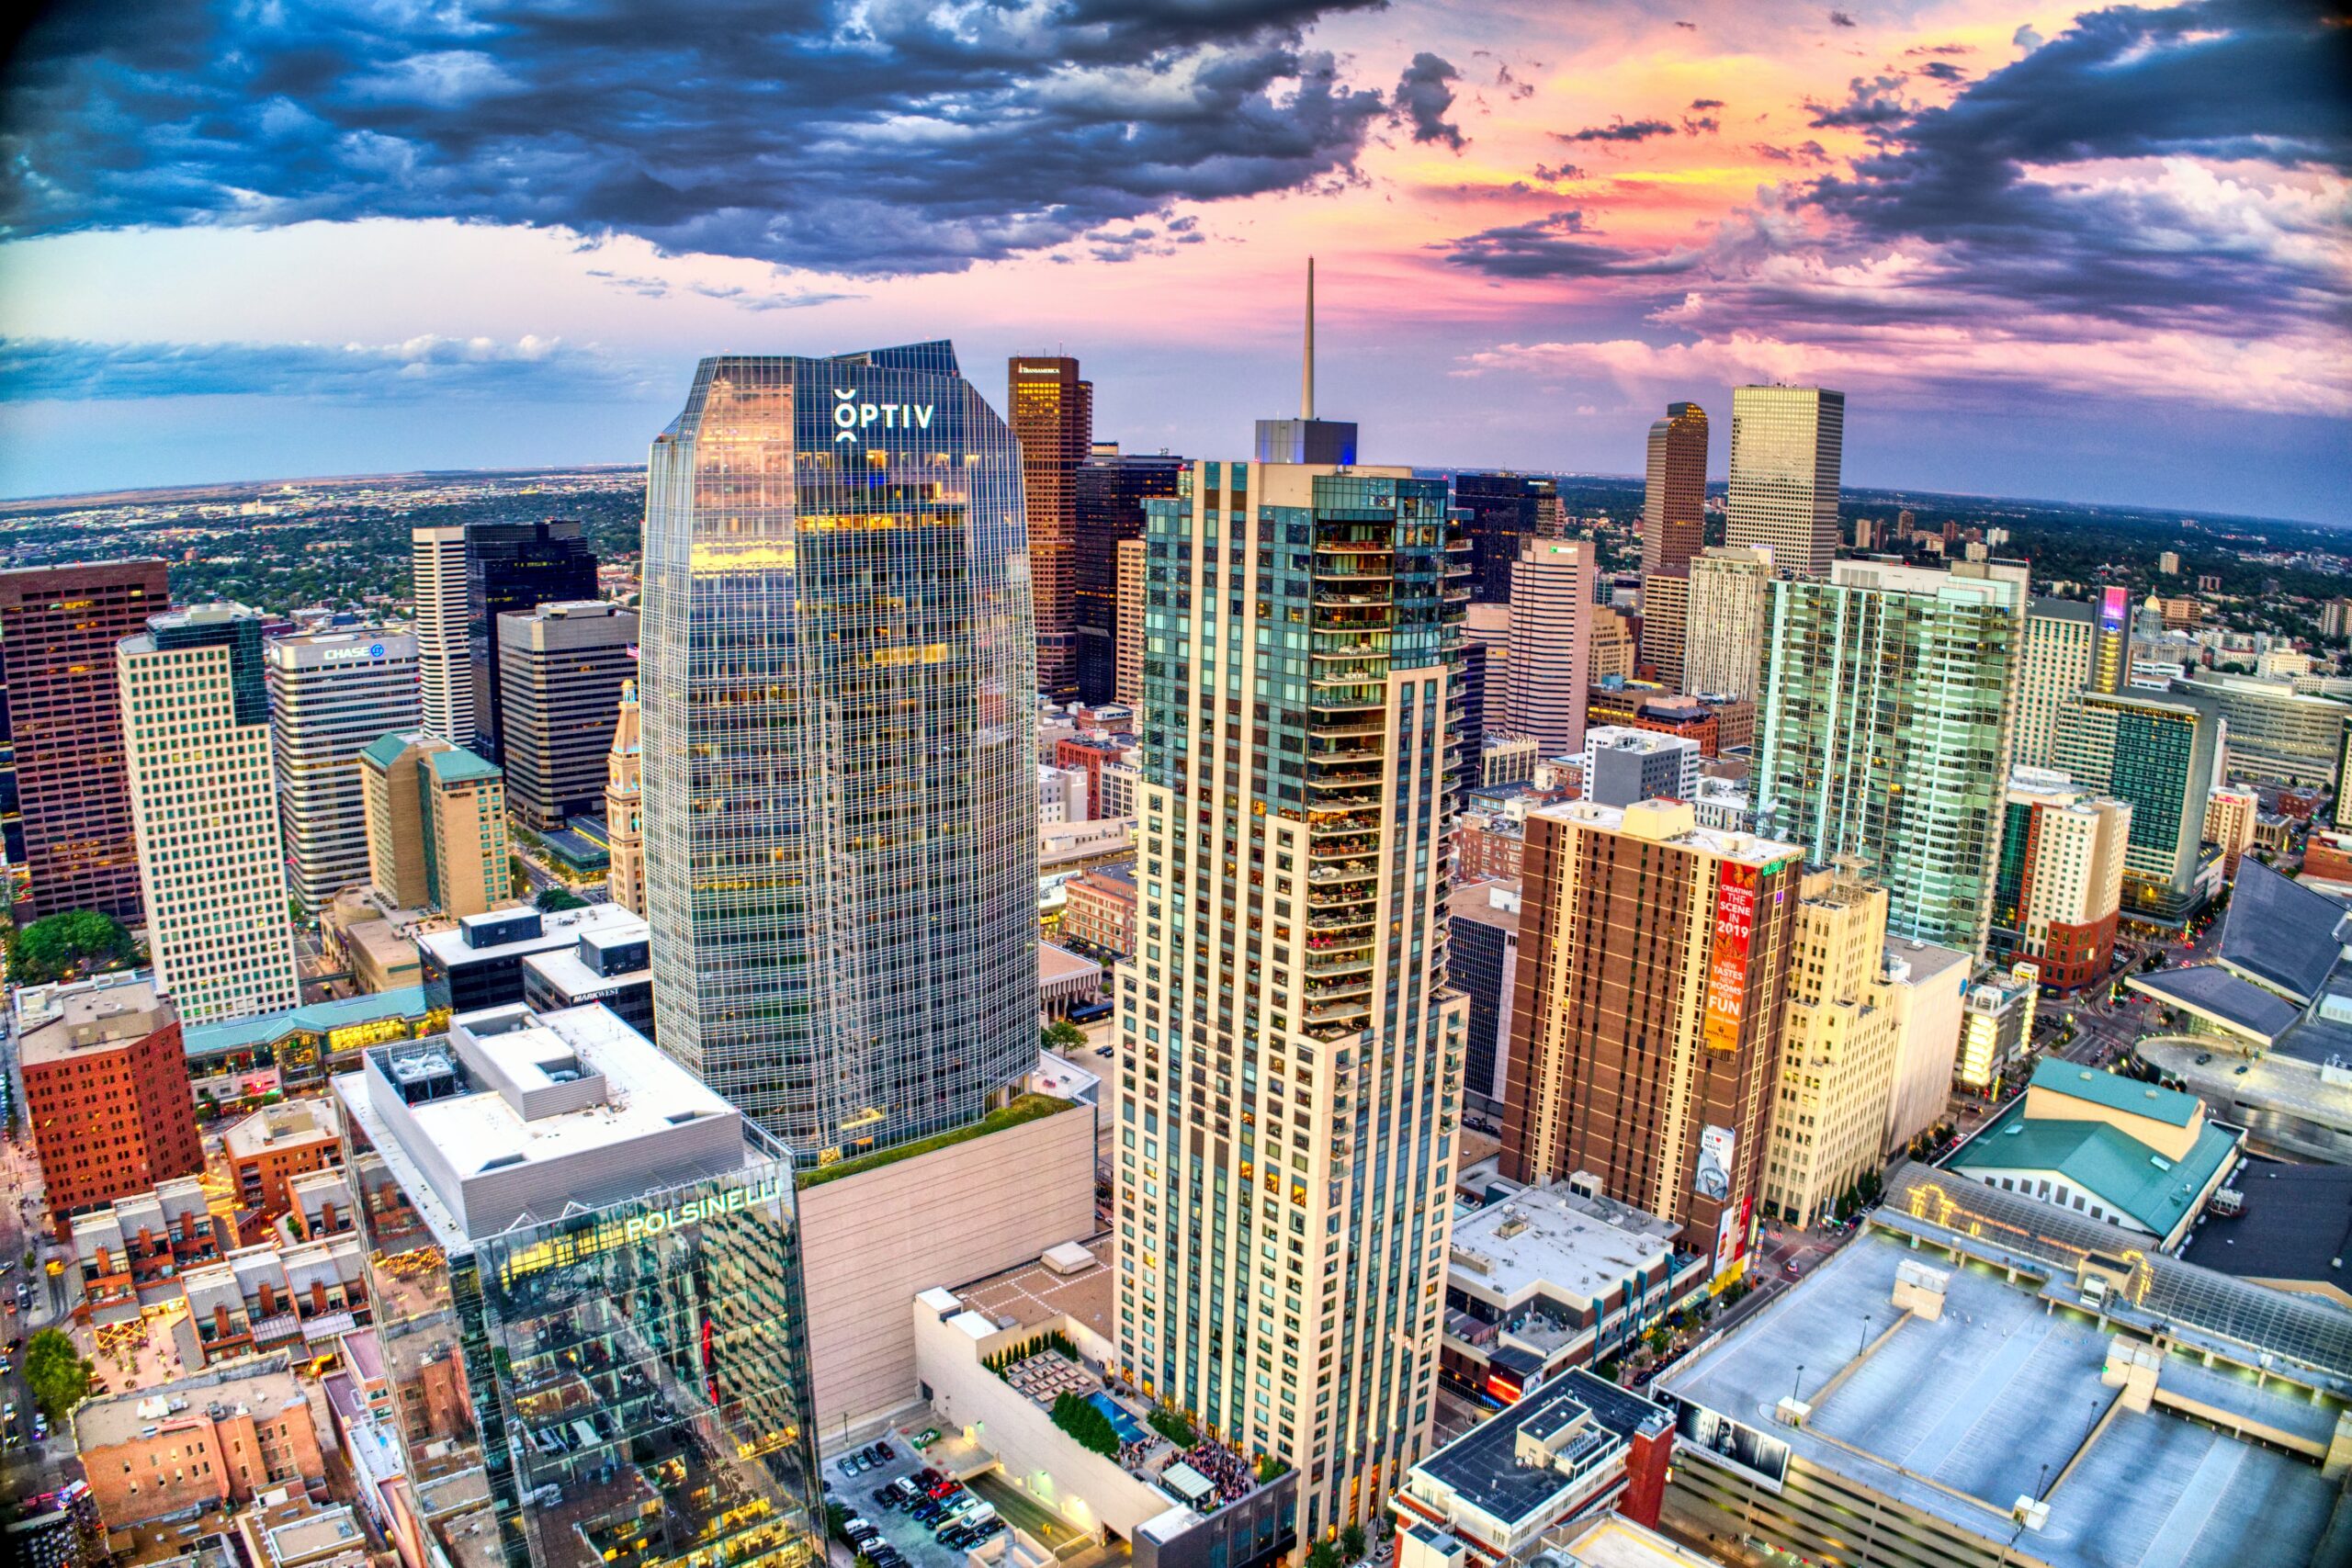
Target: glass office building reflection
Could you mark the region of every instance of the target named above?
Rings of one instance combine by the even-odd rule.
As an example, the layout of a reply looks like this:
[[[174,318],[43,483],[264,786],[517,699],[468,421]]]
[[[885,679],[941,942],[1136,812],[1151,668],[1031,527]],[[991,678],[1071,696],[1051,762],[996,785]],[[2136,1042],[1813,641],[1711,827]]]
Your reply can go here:
[[[378,1048],[337,1084],[379,1302],[378,1337],[415,1493],[477,1464],[487,1473],[488,1506],[431,1524],[435,1541],[458,1568],[634,1568],[763,1564],[796,1568],[822,1560],[821,1526],[789,1156],[600,1006],[544,1014],[513,1007],[458,1018],[447,1036]]]
[[[944,341],[829,358],[724,356],[702,361],[684,412],[651,446],[640,632],[642,821],[660,1044],[811,1164],[975,1121],[1035,1059],[1035,646],[1019,451],[1004,423],[961,374]]]

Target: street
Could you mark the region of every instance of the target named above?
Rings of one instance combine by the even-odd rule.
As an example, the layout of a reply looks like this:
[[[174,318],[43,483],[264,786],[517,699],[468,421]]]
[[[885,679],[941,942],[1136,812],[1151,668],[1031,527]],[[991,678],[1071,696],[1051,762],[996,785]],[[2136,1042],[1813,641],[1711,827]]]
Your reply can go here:
[[[81,1475],[70,1437],[57,1431],[38,1444],[31,1440],[34,1404],[22,1371],[24,1338],[57,1320],[59,1292],[37,1268],[28,1268],[24,1261],[28,1242],[38,1238],[28,1224],[28,1212],[40,1212],[38,1168],[28,1136],[0,1142],[0,1172],[11,1201],[0,1202],[0,1259],[7,1265],[0,1281],[0,1344],[8,1345],[12,1370],[0,1380],[0,1402],[13,1403],[16,1414],[6,1424],[9,1445],[0,1458],[0,1497],[22,1497],[52,1489]],[[21,1310],[16,1299],[19,1282],[30,1287],[28,1300]]]

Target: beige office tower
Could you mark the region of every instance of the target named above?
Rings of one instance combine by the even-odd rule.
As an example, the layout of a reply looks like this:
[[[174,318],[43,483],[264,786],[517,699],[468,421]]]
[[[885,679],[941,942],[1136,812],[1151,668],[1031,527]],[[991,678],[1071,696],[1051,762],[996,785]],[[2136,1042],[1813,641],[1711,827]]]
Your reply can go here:
[[[1467,606],[1462,634],[1464,648],[1483,649],[1483,673],[1480,688],[1472,694],[1480,705],[1476,734],[1500,734],[1509,732],[1509,663],[1511,615],[1510,604],[1472,603]]]
[[[1883,972],[1888,896],[1884,889],[1828,869],[1809,871],[1804,880],[1790,978],[1785,1032],[1764,1178],[1763,1212],[1803,1227],[1827,1217],[1863,1175],[1882,1168],[1883,1139],[1894,1088],[1898,1039],[1896,1011],[1888,1003]]]
[[[476,679],[471,635],[467,535],[463,526],[454,525],[412,529],[413,588],[421,727],[424,732],[458,746],[472,746],[477,735]]]
[[[1114,670],[1114,694],[1115,702],[1127,706],[1140,719],[1146,583],[1146,543],[1140,536],[1116,542]]]
[[[641,743],[638,686],[633,679],[623,684],[613,739],[609,750],[604,803],[608,861],[607,887],[611,902],[641,916],[645,909],[644,859],[641,811]]]
[[[1703,410],[1696,403],[1670,403],[1667,415],[1649,428],[1641,569],[1645,582],[1654,575],[1680,575],[1703,545],[1708,423]]]
[[[2215,786],[2208,795],[2202,836],[2204,840],[2218,844],[2223,852],[2225,875],[2233,879],[2241,858],[2252,846],[2256,822],[2260,814],[2260,796],[2251,789]],[[2339,821],[2346,815],[2338,809]]]
[[[1758,695],[1770,585],[1774,570],[1772,552],[1764,548],[1718,547],[1704,550],[1690,562],[1680,691],[1727,698],[1753,700]]]
[[[300,1003],[277,797],[259,615],[241,606],[209,604],[150,617],[147,632],[122,640],[116,651],[130,798],[156,988],[173,997],[184,1023],[199,1023],[288,1010]]]
[[[2018,707],[2013,750],[2015,766],[2043,769],[2052,766],[2056,717],[2063,700],[2092,684],[2098,642],[2096,609],[2089,604],[2037,596],[2030,601],[2021,663]]]
[[[481,913],[508,902],[513,895],[503,776],[496,767],[469,751],[419,731],[381,737],[362,751],[360,761],[372,885],[396,908],[436,909],[455,919]]]
[[[1513,733],[1535,738],[1544,757],[1563,755],[1581,750],[1592,661],[1596,606],[1594,603],[1595,547],[1590,541],[1524,537],[1512,573],[1505,727]]]
[[[1732,547],[1770,547],[1779,570],[1812,579],[1826,578],[1839,538],[1839,501],[1845,399],[1839,391],[1782,386],[1747,386],[1734,389],[1726,541]]]
[[[1598,683],[1613,676],[1622,682],[1634,678],[1637,652],[1631,619],[1621,612],[1603,606],[1595,606],[1592,618],[1592,649],[1589,663],[1588,681]]]
[[[1657,680],[1678,692],[1687,690],[1684,682],[1688,617],[1690,585],[1687,575],[1645,575],[1642,581],[1641,662],[1655,671]]]
[[[1280,1460],[1297,1472],[1300,1546],[1381,1518],[1389,1494],[1427,1450],[1439,1356],[1468,999],[1447,986],[1448,818],[1453,738],[1447,719],[1469,563],[1443,480],[1353,462],[1354,426],[1310,418],[1260,422],[1257,460],[1194,462],[1179,499],[1147,502],[1147,541],[1161,602],[1148,605],[1137,859],[1140,952],[1119,966],[1117,1359],[1121,1374],[1244,1456]]]

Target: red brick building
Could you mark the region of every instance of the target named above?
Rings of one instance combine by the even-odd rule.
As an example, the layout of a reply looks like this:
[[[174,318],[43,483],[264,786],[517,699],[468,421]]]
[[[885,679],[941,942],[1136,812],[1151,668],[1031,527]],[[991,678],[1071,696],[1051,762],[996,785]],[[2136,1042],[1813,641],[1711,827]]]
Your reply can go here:
[[[165,562],[152,558],[104,563],[79,563],[0,571],[0,678],[4,678],[29,888],[28,912],[32,919],[75,909],[100,910],[137,923],[142,904],[126,764],[115,650],[120,640],[144,631],[148,618],[169,608]]]
[[[1589,692],[1587,721],[1589,727],[1617,726],[1693,739],[1699,743],[1702,758],[1716,758],[1723,744],[1720,718],[1713,708],[1693,697],[1636,688],[1609,688],[1594,686]],[[1752,737],[1753,709],[1749,704],[1744,716],[1746,727]]]
[[[16,1021],[26,1105],[57,1236],[68,1238],[73,1216],[106,1207],[120,1197],[151,1191],[174,1177],[200,1174],[205,1161],[186,1074],[181,1027],[175,1009],[146,976],[119,976],[67,985],[29,987],[17,993]]]
[[[289,1187],[296,1177],[328,1168],[339,1162],[338,1133],[328,1100],[294,1100],[262,1108],[230,1127],[223,1143],[240,1202],[269,1222],[296,1209]]]
[[[1521,874],[1524,840],[1520,825],[1504,818],[1492,818],[1464,814],[1459,820],[1456,834],[1456,883],[1460,884],[1496,879],[1516,880]]]
[[[2352,883],[2352,829],[2313,828],[2308,836],[2301,871],[2305,876],[2321,880]]]
[[[73,1418],[83,1467],[99,1517],[109,1530],[121,1530],[143,1521],[252,1503],[258,1494],[282,1484],[321,1499],[325,1495],[326,1470],[308,1397],[282,1359],[265,1371],[254,1371],[253,1362],[166,1386],[89,1402]]]
[[[1102,799],[1102,771],[1106,763],[1115,761],[1131,742],[1105,737],[1077,736],[1057,738],[1055,747],[1054,765],[1059,768],[1082,770],[1086,776],[1090,818],[1099,819],[1107,814],[1099,806]]]
[[[1066,900],[1060,934],[1065,941],[1080,942],[1098,951],[1126,956],[1136,953],[1137,892],[1131,863],[1088,871],[1064,886]]]

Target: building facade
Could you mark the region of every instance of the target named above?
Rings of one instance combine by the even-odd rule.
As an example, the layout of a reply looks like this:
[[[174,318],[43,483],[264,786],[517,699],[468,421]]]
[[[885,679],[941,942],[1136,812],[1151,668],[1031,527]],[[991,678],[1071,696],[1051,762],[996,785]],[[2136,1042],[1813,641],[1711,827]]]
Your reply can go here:
[[[2241,856],[2252,846],[2256,822],[2262,814],[2259,795],[2253,790],[2216,787],[2209,795],[2202,834],[2205,840],[2219,845],[2225,858],[2225,874],[2234,878]]]
[[[1397,468],[1353,467],[1354,425],[1313,418],[1310,391],[1306,418],[1260,422],[1257,461],[1195,462],[1180,502],[1152,503],[1137,864],[1141,953],[1119,967],[1119,1362],[1128,1379],[1247,1453],[1272,1455],[1296,1470],[1303,1540],[1370,1520],[1426,1445],[1434,1391],[1442,1253],[1455,1152],[1465,1001],[1447,987],[1442,939],[1452,752],[1447,714],[1468,568],[1444,484]]]
[[[596,562],[580,522],[567,519],[546,519],[528,522],[476,522],[467,526],[469,657],[474,672],[477,742],[473,749],[493,761],[502,761],[505,717],[503,616],[528,615],[543,604],[591,602],[597,598]]]
[[[1514,881],[1473,881],[1456,887],[1448,897],[1449,977],[1466,998],[1464,1091],[1467,1110],[1490,1118],[1501,1116],[1507,1091],[1506,1073],[1520,937],[1520,888]]]
[[[1694,402],[1670,403],[1666,417],[1652,423],[1648,431],[1641,570],[1645,581],[1655,575],[1682,575],[1703,545],[1708,428],[1705,412]]]
[[[680,418],[653,444],[647,519],[640,683],[647,887],[661,1045],[808,1159],[853,1153],[975,1121],[1035,1062],[1035,634],[1020,564],[1025,557],[1021,449],[941,342],[825,359],[742,356],[704,360]]]
[[[239,606],[215,604],[153,616],[145,633],[122,640],[116,653],[134,822],[156,984],[173,997],[182,1019],[190,1023],[281,1010],[300,1002],[282,836],[279,829],[260,617]]]
[[[1117,703],[1137,711],[1141,703],[1147,561],[1145,541],[1140,537],[1120,541],[1116,547],[1116,585],[1114,670],[1113,695]]]
[[[362,750],[358,763],[368,847],[370,882],[390,907],[401,909],[435,909],[458,919],[494,908],[514,896],[503,779],[498,768],[473,753],[422,732],[381,736]]]
[[[1993,957],[2032,959],[2043,987],[2063,994],[2097,983],[2109,974],[2123,888],[2123,875],[2133,807],[2075,786],[2062,774],[2021,768],[2012,774],[2005,803],[1988,949]]]
[[[425,733],[452,745],[469,747],[476,743],[478,721],[469,611],[467,536],[463,525],[414,527],[411,537],[414,634],[417,644],[421,727]]]
[[[1695,800],[1702,767],[1701,749],[1696,739],[1648,730],[1602,725],[1587,730],[1581,765],[1582,798],[1619,807],[1651,799]]]
[[[2202,671],[2175,684],[2175,691],[2212,697],[2228,725],[2228,768],[2233,776],[2292,785],[2340,786],[2338,774],[2347,754],[2352,754],[2352,705],[2336,697],[2297,690],[2295,682]]]
[[[1564,755],[1582,749],[1588,692],[1591,679],[1595,562],[1591,542],[1530,536],[1523,539],[1513,570],[1510,610],[1506,707],[1507,728],[1514,734],[1533,737],[1545,756]]]
[[[1733,547],[1769,547],[1778,570],[1815,581],[1827,577],[1839,538],[1839,507],[1845,399],[1841,392],[1785,386],[1746,386],[1733,390],[1726,543]]]
[[[144,558],[114,563],[81,563],[0,571],[0,671],[5,671],[6,723],[13,753],[22,857],[30,882],[26,913],[32,919],[82,908],[112,914],[135,926],[142,911],[138,854],[125,754],[120,694],[114,668],[116,646],[169,606],[165,565],[161,559]]]
[[[652,1568],[735,1560],[800,1568],[824,1560],[796,1205],[789,1153],[760,1138],[740,1113],[599,1006],[537,1014],[518,1007],[453,1020],[447,1036],[370,1050],[361,1070],[336,1079],[386,1377],[412,1473],[455,1452],[484,1467],[490,1498],[481,1513],[441,1525],[444,1551],[481,1523],[504,1568],[569,1568],[601,1558]],[[481,1545],[451,1559],[483,1562]]]
[[[1687,573],[1643,579],[1640,661],[1658,682],[1679,690],[1684,687],[1690,584]]]
[[[1989,1099],[2000,1099],[2003,1083],[2019,1064],[2029,1045],[2040,994],[2033,964],[2020,963],[2005,973],[1990,968],[1968,984],[1962,995],[1962,1021],[1953,1081]]]
[[[2076,784],[2130,806],[2129,836],[2123,872],[2122,916],[2125,919],[2177,927],[2205,901],[2203,829],[2207,804],[2222,767],[2222,728],[2217,705],[2211,698],[2180,694],[2082,692],[2068,697],[2061,705],[2053,741],[2056,767]]]
[[[272,638],[264,645],[274,765],[291,892],[314,917],[342,890],[369,879],[368,843],[359,753],[386,733],[415,729],[419,721],[417,650],[414,637],[404,630],[367,628]]]
[[[1540,533],[1540,502],[1544,491],[1529,476],[1506,472],[1478,473],[1457,473],[1453,479],[1453,505],[1466,513],[1462,526],[1469,545],[1470,587],[1473,604],[1508,604],[1512,597],[1512,574],[1523,540]]]
[[[2057,714],[2065,698],[2092,686],[2097,644],[2097,611],[2089,604],[2036,596],[2030,600],[2020,668],[2018,705],[2013,762],[2018,767],[2046,769],[2054,766],[2054,742]]]
[[[1772,584],[1754,788],[1759,829],[1802,842],[1816,863],[1849,856],[1890,894],[1890,931],[1974,952],[1983,951],[1989,913],[2016,702],[2017,656],[2024,609],[2025,569],[2013,563],[1962,565],[1946,572],[1874,560],[1838,562],[1828,582],[1782,579]]]
[[[1576,801],[1529,812],[1501,1168],[1507,1178],[1537,1185],[1590,1172],[1605,1195],[1676,1224],[1685,1250],[1711,1254],[1718,1276],[1744,1264],[1760,1193],[1783,1038],[1804,851],[1796,844],[1699,829],[1689,803],[1645,802],[1621,809]]]
[[[1818,869],[1805,875],[1798,906],[1783,1050],[1772,1109],[1762,1197],[1764,1213],[1803,1228],[1836,1216],[1841,1198],[1860,1196],[1857,1184],[1883,1167],[1883,1137],[1897,1069],[1897,1020],[1882,994],[1887,897],[1884,890]]]
[[[1061,703],[1078,697],[1075,547],[1078,526],[1078,473],[1088,458],[1092,444],[1092,389],[1073,356],[1014,356],[1008,364],[1008,422],[1019,446],[1030,560],[1039,689]]]
[[[633,679],[624,682],[616,707],[616,720],[606,759],[604,808],[608,852],[607,888],[610,900],[642,917],[645,908],[639,704],[637,683]]]
[[[1753,699],[1758,695],[1765,624],[1773,564],[1770,549],[1706,548],[1690,563],[1681,687],[1685,693],[1730,699]]]
[[[1122,602],[1119,595],[1132,543],[1139,589],[1145,500],[1174,496],[1186,466],[1182,458],[1167,454],[1122,454],[1115,444],[1097,444],[1074,476],[1073,602],[1077,697],[1089,705],[1132,701],[1120,688],[1118,678]]]
[[[205,1163],[184,1060],[179,1012],[151,977],[120,974],[74,984],[21,987],[15,993],[15,1042],[27,1119],[38,1156],[46,1203],[61,1238],[74,1215],[103,1208],[118,1197],[150,1190],[171,1178],[201,1174]]]
[[[603,797],[620,693],[635,675],[639,617],[635,612],[599,600],[551,603],[499,616],[500,723],[507,805],[525,824],[536,829],[557,829],[574,813],[593,812]]]

